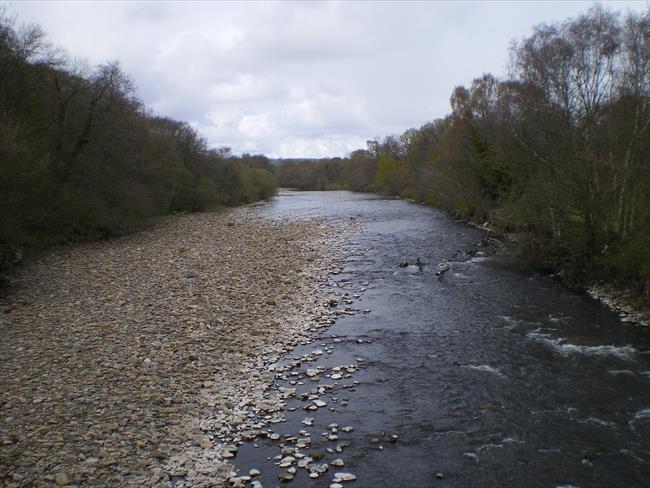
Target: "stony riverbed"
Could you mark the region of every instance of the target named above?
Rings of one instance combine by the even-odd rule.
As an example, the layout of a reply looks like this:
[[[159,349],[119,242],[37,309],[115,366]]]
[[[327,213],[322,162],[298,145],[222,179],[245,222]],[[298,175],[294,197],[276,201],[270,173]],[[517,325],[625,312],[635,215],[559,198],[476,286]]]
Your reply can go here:
[[[438,488],[474,488],[478,486],[574,487],[648,487],[650,415],[650,341],[645,328],[628,325],[620,315],[583,293],[568,290],[552,277],[540,274],[507,253],[491,253],[484,230],[453,221],[437,209],[375,195],[344,192],[282,192],[259,211],[268,218],[327,218],[340,223],[355,221],[364,225],[347,239],[344,271],[329,278],[338,309],[339,319],[308,344],[298,346],[275,366],[274,389],[286,393],[286,406],[260,436],[239,446],[233,462],[246,486],[309,488],[370,488],[412,486]]]
[[[315,331],[332,323],[336,316],[324,283],[329,273],[339,273],[347,225],[319,220],[283,221],[258,218],[254,206],[227,211],[174,217],[147,231],[113,241],[56,249],[22,268],[11,281],[9,291],[0,304],[0,487],[42,486],[220,486],[235,474],[228,460],[234,453],[233,444],[254,435],[280,411],[287,392],[267,390],[275,375],[267,367]]]
[[[222,213],[176,217],[153,230],[113,242],[61,249],[34,262],[15,277],[11,293],[2,303],[0,353],[0,488],[27,486],[133,486],[186,488],[199,486],[324,488],[408,486],[470,488],[478,486],[577,487],[646,487],[650,463],[650,340],[647,329],[626,324],[627,314],[614,312],[586,294],[572,291],[507,254],[490,252],[484,231],[455,221],[433,208],[375,195],[344,192],[282,192],[266,204]]]

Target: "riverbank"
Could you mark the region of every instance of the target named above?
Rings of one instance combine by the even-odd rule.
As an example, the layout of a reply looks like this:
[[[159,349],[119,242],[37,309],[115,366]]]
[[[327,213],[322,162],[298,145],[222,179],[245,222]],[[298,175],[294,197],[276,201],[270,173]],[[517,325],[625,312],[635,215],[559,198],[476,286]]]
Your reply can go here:
[[[315,329],[330,324],[327,293],[319,288],[329,271],[338,268],[337,241],[343,239],[341,227],[321,221],[272,221],[258,218],[254,207],[174,217],[152,229],[120,239],[57,249],[22,267],[11,279],[9,293],[1,302],[0,363],[0,481],[5,487],[34,486],[171,486],[172,478],[180,486],[221,486],[234,472],[227,462],[234,450],[224,441],[245,438],[251,427],[250,412],[274,412],[282,401],[281,395],[266,392],[273,377],[265,368]]]
[[[650,304],[645,303],[644,296],[630,283],[620,279],[608,281],[598,280],[584,273],[578,273],[575,269],[569,270],[552,262],[541,259],[539,255],[530,252],[526,252],[519,236],[516,232],[510,232],[497,226],[492,226],[469,219],[459,218],[458,220],[465,222],[488,233],[493,241],[500,243],[500,248],[519,255],[529,264],[539,270],[550,274],[557,279],[565,286],[570,289],[587,294],[619,314],[622,322],[646,328],[650,326]]]
[[[509,252],[520,255],[525,261],[535,268],[553,275],[566,287],[573,290],[586,293],[620,315],[621,321],[646,328],[650,326],[650,305],[634,284],[620,279],[605,280],[592,278],[582,270],[564,268],[552,260],[544,259],[538,250],[532,251],[527,249],[528,245],[522,244],[523,239],[519,233],[511,231],[502,226],[489,221],[487,217],[481,214],[481,218],[458,211],[454,212],[425,201],[420,201],[410,198],[396,196],[412,203],[432,206],[439,208],[456,220],[472,226],[488,234],[487,245],[497,243],[496,250]]]

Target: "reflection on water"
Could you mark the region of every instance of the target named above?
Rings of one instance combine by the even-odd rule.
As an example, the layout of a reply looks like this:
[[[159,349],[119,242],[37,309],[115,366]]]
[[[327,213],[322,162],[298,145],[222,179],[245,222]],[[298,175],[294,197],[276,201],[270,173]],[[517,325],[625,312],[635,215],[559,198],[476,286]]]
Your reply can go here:
[[[354,254],[336,280],[351,298],[360,288],[368,288],[352,305],[371,313],[342,317],[313,345],[297,348],[286,361],[303,356],[315,359],[308,368],[333,368],[340,365],[361,365],[348,377],[332,369],[316,383],[305,374],[290,386],[291,375],[277,385],[296,387],[298,394],[312,391],[325,384],[337,384],[319,396],[328,406],[305,412],[306,401],[296,398],[289,401],[286,421],[273,426],[278,435],[310,437],[305,455],[322,454],[322,464],[339,457],[345,464],[311,480],[301,468],[287,487],[328,487],[339,470],[355,474],[358,480],[343,485],[362,487],[560,487],[650,487],[650,338],[645,330],[621,323],[616,315],[585,295],[577,294],[510,258],[485,256],[473,245],[483,237],[481,231],[454,221],[436,209],[393,199],[346,192],[284,192],[258,211],[267,218],[301,218],[358,219],[366,228],[352,236],[352,244],[366,252]],[[242,446],[234,461],[239,469],[260,468],[264,487],[279,485],[278,468],[273,457],[281,453],[276,440],[262,440]],[[402,261],[415,262],[418,257],[424,268],[397,266]],[[450,267],[441,280],[436,275],[445,265]],[[316,348],[325,354],[309,356]],[[351,426],[354,430],[342,431],[339,426]],[[314,418],[306,426],[305,417]]]

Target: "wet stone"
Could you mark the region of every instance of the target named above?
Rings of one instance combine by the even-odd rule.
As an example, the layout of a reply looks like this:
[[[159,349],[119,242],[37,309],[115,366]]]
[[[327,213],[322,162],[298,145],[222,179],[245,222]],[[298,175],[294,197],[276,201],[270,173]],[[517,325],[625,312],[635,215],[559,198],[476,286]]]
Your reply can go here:
[[[334,478],[335,476],[335,482],[341,482],[341,481],[345,482],[349,481],[353,481],[357,479],[356,475],[350,473],[344,472],[338,472],[340,473],[335,473]]]
[[[292,481],[294,479],[294,475],[291,473],[287,472],[285,473],[280,473],[278,476],[279,479],[284,482]]]

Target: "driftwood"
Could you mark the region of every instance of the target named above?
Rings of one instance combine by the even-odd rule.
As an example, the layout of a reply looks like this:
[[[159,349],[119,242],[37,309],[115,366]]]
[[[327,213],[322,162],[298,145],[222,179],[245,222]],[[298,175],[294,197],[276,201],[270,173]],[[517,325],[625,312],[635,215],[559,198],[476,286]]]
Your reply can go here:
[[[445,273],[451,269],[451,268],[452,267],[448,266],[444,268],[437,272],[436,273],[436,277],[437,275],[439,282],[444,277]]]

